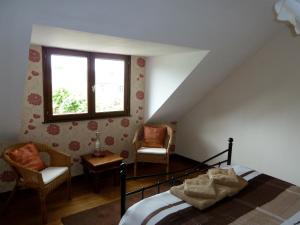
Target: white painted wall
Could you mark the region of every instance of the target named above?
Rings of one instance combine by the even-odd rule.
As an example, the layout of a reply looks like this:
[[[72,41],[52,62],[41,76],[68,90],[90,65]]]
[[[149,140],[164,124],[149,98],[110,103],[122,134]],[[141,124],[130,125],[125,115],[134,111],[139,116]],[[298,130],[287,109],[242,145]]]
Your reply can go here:
[[[300,37],[294,37],[286,29],[243,64],[220,85],[212,91],[190,112],[186,114],[178,123],[177,143],[176,152],[190,158],[201,160],[218,152],[227,147],[227,139],[231,136],[235,138],[233,157],[234,163],[242,164],[291,182],[300,185],[299,161],[300,157],[300,68]]]
[[[185,53],[175,54],[160,56],[153,56],[147,58],[146,74],[145,83],[145,120],[150,119],[153,114],[157,111],[176,89],[191,73],[206,55],[209,51],[196,51]]]

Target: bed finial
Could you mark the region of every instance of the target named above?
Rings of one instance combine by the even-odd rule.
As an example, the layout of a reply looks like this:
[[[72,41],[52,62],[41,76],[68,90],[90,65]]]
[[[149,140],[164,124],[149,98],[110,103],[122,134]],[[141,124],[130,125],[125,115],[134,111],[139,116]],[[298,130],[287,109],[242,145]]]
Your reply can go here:
[[[228,152],[227,165],[231,165],[232,152],[232,148],[234,139],[230,137],[228,140],[229,144],[228,145]]]

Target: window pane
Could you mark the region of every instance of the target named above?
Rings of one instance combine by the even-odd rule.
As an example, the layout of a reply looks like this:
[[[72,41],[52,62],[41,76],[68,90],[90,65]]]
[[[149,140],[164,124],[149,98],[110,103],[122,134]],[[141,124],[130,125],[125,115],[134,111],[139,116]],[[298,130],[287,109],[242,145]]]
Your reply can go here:
[[[83,57],[72,56],[56,55],[51,55],[52,86],[52,103],[53,115],[60,115],[82,113],[88,113],[87,106],[87,58]]]
[[[124,109],[124,63],[126,63],[122,60],[100,59],[95,59],[95,104],[96,112],[104,112],[119,111],[123,111]]]

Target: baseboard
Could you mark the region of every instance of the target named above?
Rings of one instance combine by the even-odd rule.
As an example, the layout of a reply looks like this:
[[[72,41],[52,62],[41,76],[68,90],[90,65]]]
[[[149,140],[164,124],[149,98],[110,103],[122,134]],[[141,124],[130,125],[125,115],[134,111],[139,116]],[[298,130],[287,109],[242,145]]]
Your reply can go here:
[[[200,162],[190,158],[180,155],[176,153],[174,153],[170,155],[170,159],[174,158],[175,159],[179,159],[187,161],[191,161],[190,162],[195,164],[200,163]]]

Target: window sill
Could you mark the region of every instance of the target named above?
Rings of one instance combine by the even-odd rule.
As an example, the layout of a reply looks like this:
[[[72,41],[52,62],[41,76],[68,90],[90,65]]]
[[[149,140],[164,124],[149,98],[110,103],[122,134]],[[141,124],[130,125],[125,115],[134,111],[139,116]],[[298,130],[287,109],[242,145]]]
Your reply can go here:
[[[129,117],[133,116],[129,113],[119,112],[108,112],[106,113],[96,114],[92,116],[87,114],[68,115],[52,116],[44,120],[43,124],[54,123],[59,123],[77,121],[96,120],[98,120],[110,118],[127,117]],[[46,118],[46,117],[47,116],[43,117]]]

